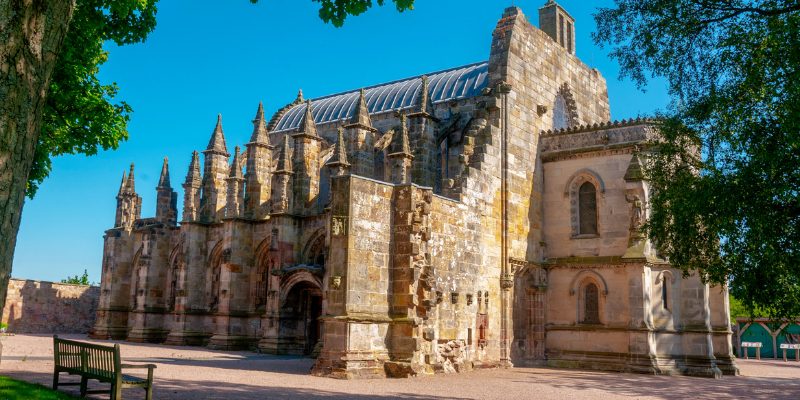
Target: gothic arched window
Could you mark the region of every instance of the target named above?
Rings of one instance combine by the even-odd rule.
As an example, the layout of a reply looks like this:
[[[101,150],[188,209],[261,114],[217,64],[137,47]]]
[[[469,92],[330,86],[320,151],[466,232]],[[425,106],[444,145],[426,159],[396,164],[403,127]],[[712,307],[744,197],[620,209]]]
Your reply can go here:
[[[583,290],[583,318],[582,322],[588,324],[600,324],[599,313],[599,300],[598,287],[593,283],[588,283]]]
[[[255,275],[255,291],[253,300],[255,309],[260,310],[266,306],[267,302],[267,296],[269,281],[269,269],[266,261],[264,261],[258,268]]]
[[[566,100],[563,95],[559,94],[556,98],[553,111],[553,129],[555,130],[564,129],[569,127],[569,116],[567,110],[567,105]]]
[[[568,84],[565,83],[558,89],[553,106],[553,130],[565,129],[577,125],[578,121],[576,102],[573,96],[570,88]]]
[[[585,182],[580,186],[578,195],[579,211],[579,234],[597,234],[597,208],[596,187],[590,182]]]
[[[210,291],[209,306],[209,311],[215,312],[218,310],[219,302],[220,288],[221,262],[217,262],[212,268],[210,275],[211,285]]]
[[[668,290],[667,277],[665,273],[663,276],[662,274],[661,291],[662,303],[662,307],[665,311],[669,309],[668,298]]]
[[[173,264],[170,273],[169,288],[168,286],[169,293],[167,299],[167,311],[173,311],[175,310],[177,294],[178,290],[178,285],[181,265],[179,261],[176,260]]]

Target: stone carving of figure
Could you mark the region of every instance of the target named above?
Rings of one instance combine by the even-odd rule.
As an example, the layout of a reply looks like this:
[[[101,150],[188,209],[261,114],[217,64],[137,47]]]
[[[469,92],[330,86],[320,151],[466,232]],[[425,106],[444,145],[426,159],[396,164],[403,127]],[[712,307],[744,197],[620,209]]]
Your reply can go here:
[[[635,232],[639,231],[643,225],[644,221],[644,217],[643,202],[639,195],[633,195],[631,196],[626,196],[626,200],[632,204],[631,221],[630,229]]]

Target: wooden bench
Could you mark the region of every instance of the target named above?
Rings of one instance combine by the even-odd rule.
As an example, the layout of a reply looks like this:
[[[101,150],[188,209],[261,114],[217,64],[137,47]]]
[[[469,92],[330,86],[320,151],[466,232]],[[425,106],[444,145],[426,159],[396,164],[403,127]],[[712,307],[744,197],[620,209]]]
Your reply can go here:
[[[110,400],[122,400],[122,388],[135,387],[142,387],[146,392],[146,400],[152,400],[152,393],[153,369],[157,367],[152,364],[137,365],[121,364],[119,345],[106,346],[77,341],[61,339],[54,335],[54,364],[53,389],[57,390],[59,386],[80,385],[80,392],[82,397],[95,393],[110,393]],[[110,390],[87,390],[88,379],[95,379],[99,381],[111,384]],[[123,374],[121,369],[138,368],[148,370],[147,378],[141,378],[134,376]],[[81,377],[80,383],[59,383],[59,375],[63,372]]]
[[[741,342],[741,347],[743,351],[745,359],[749,359],[748,354],[747,348],[755,348],[756,350],[756,359],[760,361],[760,351],[762,346],[762,342]]]
[[[795,357],[796,361],[800,361],[800,344],[784,343],[780,345],[780,349],[782,349],[783,353],[783,360],[787,362],[787,350],[791,349],[795,350]]]

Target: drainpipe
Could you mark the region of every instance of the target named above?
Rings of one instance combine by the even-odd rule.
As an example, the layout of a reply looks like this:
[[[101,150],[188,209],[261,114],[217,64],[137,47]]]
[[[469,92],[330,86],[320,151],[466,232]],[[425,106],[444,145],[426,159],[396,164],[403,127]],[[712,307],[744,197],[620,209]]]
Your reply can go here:
[[[501,292],[501,320],[500,365],[507,368],[513,367],[510,357],[509,310],[512,298],[513,277],[509,267],[508,244],[508,148],[508,117],[509,113],[508,100],[508,94],[511,90],[511,85],[505,82],[501,82],[496,87],[501,99],[502,118],[501,123],[501,237],[501,276],[500,280]]]

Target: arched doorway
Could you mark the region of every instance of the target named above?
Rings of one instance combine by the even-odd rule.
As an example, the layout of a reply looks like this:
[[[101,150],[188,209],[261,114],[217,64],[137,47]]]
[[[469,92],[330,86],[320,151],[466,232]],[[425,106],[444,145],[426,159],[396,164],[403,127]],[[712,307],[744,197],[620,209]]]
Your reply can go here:
[[[320,338],[320,318],[322,311],[322,293],[319,285],[315,282],[307,280],[301,280],[291,286],[281,304],[280,313],[280,328],[279,335],[283,342],[287,344],[286,352],[308,355],[312,353]]]

